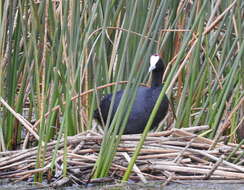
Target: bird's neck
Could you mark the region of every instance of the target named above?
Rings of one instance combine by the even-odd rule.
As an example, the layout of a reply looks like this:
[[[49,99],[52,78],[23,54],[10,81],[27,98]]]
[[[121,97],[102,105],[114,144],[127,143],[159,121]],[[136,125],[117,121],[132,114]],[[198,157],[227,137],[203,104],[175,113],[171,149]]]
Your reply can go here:
[[[154,87],[161,86],[162,82],[163,72],[161,71],[162,72],[154,71],[152,73],[152,78],[151,87]]]

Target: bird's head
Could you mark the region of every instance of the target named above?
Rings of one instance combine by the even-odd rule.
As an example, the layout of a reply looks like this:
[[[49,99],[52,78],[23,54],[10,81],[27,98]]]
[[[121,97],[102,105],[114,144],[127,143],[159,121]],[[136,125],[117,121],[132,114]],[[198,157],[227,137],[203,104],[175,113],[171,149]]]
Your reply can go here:
[[[157,71],[164,70],[164,64],[160,56],[161,55],[155,54],[153,54],[150,58],[150,63],[149,72],[153,71]]]

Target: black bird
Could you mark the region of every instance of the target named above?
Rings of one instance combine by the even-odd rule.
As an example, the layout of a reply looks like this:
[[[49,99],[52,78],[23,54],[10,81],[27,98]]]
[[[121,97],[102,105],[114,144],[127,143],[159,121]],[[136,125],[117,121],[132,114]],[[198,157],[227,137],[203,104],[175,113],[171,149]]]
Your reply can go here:
[[[155,54],[150,57],[150,63],[149,72],[153,71],[152,72],[152,76],[151,87],[142,87],[142,86],[137,89],[137,93],[129,116],[127,124],[124,131],[124,134],[137,134],[143,132],[152,111],[158,98],[163,86],[162,83],[162,79],[164,71],[164,64],[162,60],[159,55]],[[152,125],[153,128],[158,126],[159,122],[163,120],[168,110],[169,102],[167,96],[165,95],[161,103]],[[112,99],[113,94],[108,94],[101,100],[100,107],[101,111],[101,115],[105,124],[107,120],[109,110]],[[123,94],[125,90],[121,90],[116,93],[111,118],[110,120],[112,121],[118,107]],[[101,125],[102,121],[98,109],[96,109],[93,116]]]

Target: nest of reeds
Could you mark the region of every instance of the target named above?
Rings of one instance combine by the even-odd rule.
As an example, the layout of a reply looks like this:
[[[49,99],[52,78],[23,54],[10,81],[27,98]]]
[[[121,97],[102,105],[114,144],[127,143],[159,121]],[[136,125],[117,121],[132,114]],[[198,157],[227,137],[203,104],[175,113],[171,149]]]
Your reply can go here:
[[[244,152],[244,147],[236,144],[225,144],[220,142],[213,146],[213,141],[195,134],[198,130],[207,129],[203,126],[184,129],[174,129],[162,132],[154,133],[149,134],[146,140],[134,167],[129,180],[146,182],[153,180],[161,180],[165,182],[180,180],[218,179],[225,180],[244,179],[244,168],[242,164],[241,158]],[[36,170],[36,164],[38,147],[23,150],[4,152],[0,152],[0,178],[10,178],[14,180],[28,180],[33,179],[34,174],[42,173],[42,176],[54,186],[59,186],[68,183],[75,183],[82,184],[100,182],[112,182],[123,177],[124,173],[127,169],[128,163],[137,145],[141,135],[126,135],[122,136],[117,152],[110,170],[109,177],[101,179],[91,179],[93,168],[98,156],[103,136],[93,131],[88,131],[75,136],[68,137],[67,166],[67,177],[62,177],[64,147],[64,140],[60,141],[57,155],[54,162],[55,168],[54,173],[51,169],[52,155],[55,148],[56,141],[51,142],[47,145],[44,165]]]

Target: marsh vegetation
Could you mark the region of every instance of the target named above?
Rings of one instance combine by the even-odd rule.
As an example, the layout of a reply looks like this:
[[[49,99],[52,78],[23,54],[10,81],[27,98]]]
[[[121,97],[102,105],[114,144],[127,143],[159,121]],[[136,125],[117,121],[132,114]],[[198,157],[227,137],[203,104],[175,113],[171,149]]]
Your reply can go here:
[[[147,71],[150,55],[157,53],[166,61],[166,70],[163,77],[164,87],[161,92],[160,97],[167,94],[172,104],[171,110],[155,132],[176,128],[177,129],[207,125],[208,129],[197,134],[212,141],[211,150],[225,136],[225,144],[237,143],[241,149],[243,141],[243,136],[238,140],[238,134],[244,127],[244,52],[244,1],[240,0],[224,1],[189,1],[185,0],[177,1],[166,0],[162,1],[137,0],[133,1],[95,0],[87,1],[35,0],[31,1],[15,0],[7,0],[0,3],[0,142],[0,159],[15,153],[8,150],[29,150],[28,148],[36,147],[35,164],[31,166],[35,171],[26,177],[35,176],[35,181],[42,181],[44,171],[37,169],[47,167],[45,157],[52,159],[48,168],[50,176],[54,171],[60,143],[62,144],[62,163],[61,175],[66,177],[69,164],[70,142],[67,137],[94,130],[93,113],[103,95],[125,89],[125,92],[115,116],[109,128],[106,124],[99,151],[91,175],[94,179],[108,176],[118,146],[122,137],[123,130],[118,133],[118,129],[123,128],[126,124],[135,93],[126,93],[135,91],[140,84],[148,85],[150,81],[150,77]],[[133,165],[136,161],[151,126],[162,97],[159,98],[142,135],[131,154],[131,160],[128,167],[121,177],[125,182],[129,179]],[[239,160],[243,159],[243,154],[238,152]],[[233,162],[233,158],[229,155],[228,161]],[[54,146],[49,146],[51,142],[55,142]]]

